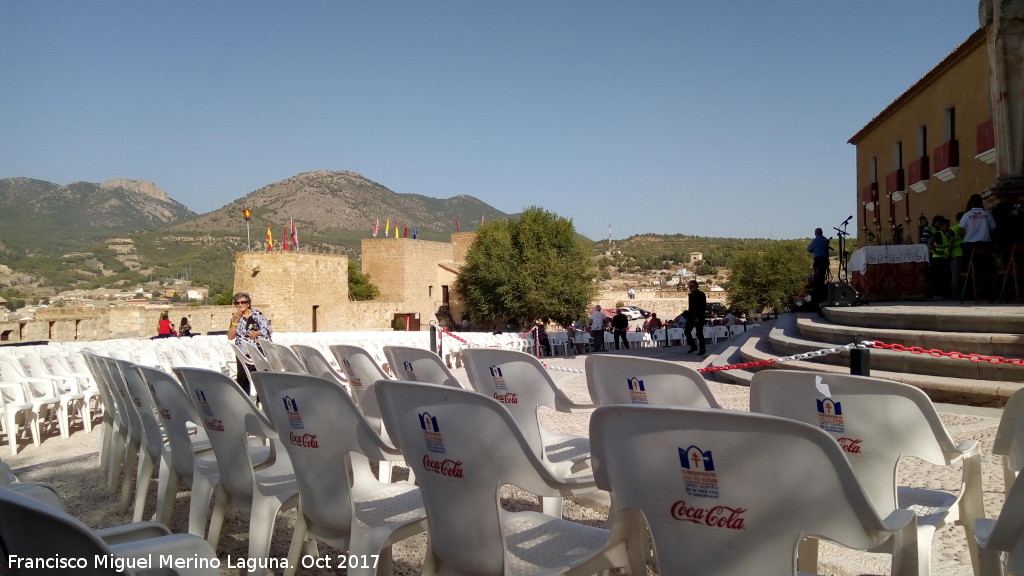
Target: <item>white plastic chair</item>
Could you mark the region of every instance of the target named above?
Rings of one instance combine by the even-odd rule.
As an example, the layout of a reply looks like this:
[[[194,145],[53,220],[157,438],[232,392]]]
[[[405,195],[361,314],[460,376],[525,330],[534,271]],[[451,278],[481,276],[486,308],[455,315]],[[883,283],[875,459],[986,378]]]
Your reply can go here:
[[[6,435],[11,456],[17,454],[19,432],[25,427],[35,447],[40,445],[40,431],[34,408],[23,386],[19,383],[10,383],[0,382],[0,422]]]
[[[113,385],[109,368],[105,358],[88,352],[83,358],[95,380],[101,395],[104,407],[101,430],[102,434],[100,450],[100,466],[107,476],[107,488],[112,491],[116,488],[120,475],[127,439],[129,434],[127,416],[122,409],[123,400]]]
[[[426,382],[464,388],[458,380],[447,367],[440,357],[429,350],[408,346],[384,346],[384,352],[393,370],[402,380]]]
[[[1007,492],[1003,506],[997,518],[993,519],[981,518],[976,520],[976,535],[979,547],[980,576],[1024,575],[1024,482],[1019,476]]]
[[[320,350],[312,346],[297,344],[293,344],[292,349],[304,364],[308,373],[334,382],[351,395],[347,381],[347,377],[340,373],[332,366],[327,358],[322,354]]]
[[[329,347],[346,376],[350,392],[361,412],[370,424],[386,441],[390,441],[382,424],[379,407],[375,395],[366,393],[369,386],[381,379],[390,379],[368,350],[359,346],[352,345],[336,344]],[[394,462],[383,460],[379,462],[378,477],[383,483],[391,480]]]
[[[1014,483],[1019,471],[1024,467],[1024,388],[1021,388],[1011,395],[1003,409],[993,444],[993,454],[1001,456],[1005,491],[1009,492]]]
[[[539,409],[543,407],[566,413],[591,412],[597,405],[590,403],[582,404],[574,402],[559,389],[538,359],[528,354],[509,350],[475,348],[464,350],[464,359],[468,378],[474,390],[503,404],[518,422],[524,436],[535,451],[535,455],[558,477],[563,477],[586,466],[586,461],[589,457],[589,442],[586,437],[570,434],[555,434],[543,428],[539,418]],[[561,498],[543,498],[544,511],[555,516],[560,514]]]
[[[598,486],[613,493],[612,532],[641,542],[626,543],[634,549],[647,543],[637,525],[646,522],[652,536],[659,573],[722,576],[754,574],[795,574],[798,543],[807,535],[821,536],[858,550],[869,550],[891,541],[895,550],[893,575],[900,576],[916,573],[916,534],[913,512],[898,509],[883,520],[875,511],[835,441],[813,426],[791,420],[746,412],[696,408],[616,405],[599,408],[592,417],[591,428],[595,476]],[[632,574],[647,574],[645,564],[637,561],[632,567]],[[614,523],[629,523],[629,528],[616,529]]]
[[[154,564],[160,556],[195,559],[195,564],[175,569],[180,576],[217,576],[216,555],[209,545],[200,538],[186,534],[170,534],[165,527],[151,523],[136,524],[97,531],[93,531],[80,521],[63,511],[12,490],[0,486],[0,541],[8,558],[15,556],[23,558],[48,558],[85,559],[86,574],[122,574],[115,569],[104,570],[96,565],[96,559],[114,557],[125,559],[147,559]],[[41,573],[65,573],[65,570],[52,570],[40,569]],[[69,568],[66,573],[72,573],[82,568]],[[135,570],[126,570],[126,574],[134,574]]]
[[[56,384],[53,380],[46,378],[38,378],[27,376],[23,371],[18,360],[13,357],[0,356],[0,382],[20,384],[24,387],[28,401],[32,403],[36,416],[36,421],[42,435],[44,426],[50,422],[54,422],[57,426],[59,432],[63,438],[66,420],[61,411],[61,402],[60,393]]]
[[[672,362],[644,357],[596,355],[585,358],[585,367],[588,389],[591,397],[597,405],[624,404],[648,404],[658,406],[684,406],[720,408],[702,375],[691,368]]]
[[[368,460],[402,459],[401,452],[383,441],[361,414],[349,395],[333,382],[315,376],[275,372],[261,372],[253,375],[267,395],[264,406],[276,428],[288,440],[281,440],[292,462],[299,488],[300,510],[288,556],[291,569],[285,572],[286,576],[294,574],[304,542],[321,541],[358,558],[377,556],[379,561],[376,567],[361,562],[349,567],[347,575],[390,574],[391,544],[426,530],[425,512],[419,490],[411,483],[384,484],[375,479]]]
[[[250,362],[254,365],[257,371],[270,371],[275,370],[263,352],[256,344],[246,341],[242,341],[242,346],[244,347],[245,355],[249,358]]]
[[[78,390],[83,394],[83,409],[82,414],[84,422],[84,428],[86,432],[91,432],[93,416],[102,409],[102,399],[96,383],[91,374],[83,367],[84,372],[74,371],[67,362],[68,357],[60,355],[44,355],[40,356],[49,372],[56,375],[74,377],[78,383]]]
[[[302,374],[307,373],[306,368],[302,362],[292,349],[287,346],[269,341],[261,341],[260,345],[266,357],[274,371],[281,371]]]
[[[426,383],[381,380],[374,386],[387,428],[415,470],[427,512],[428,550],[421,575],[559,575],[575,567],[587,575],[610,566],[627,566],[625,546],[606,549],[610,532],[533,511],[509,512],[499,505],[499,488],[508,483],[537,494],[558,498],[595,490],[592,477],[566,480],[553,474],[539,458],[508,411],[493,399],[470,391]]]
[[[919,568],[922,575],[928,574],[930,567],[931,541],[935,531],[946,523],[957,522],[964,527],[973,567],[979,566],[973,519],[984,516],[982,493],[980,448],[977,440],[968,440],[956,446],[928,398],[920,389],[904,384],[875,378],[836,374],[781,370],[767,370],[755,373],[750,386],[750,411],[786,417],[817,426],[832,435],[847,455],[858,478],[879,514],[887,514],[895,508],[918,511]],[[939,466],[962,465],[962,478],[957,493],[907,486],[897,486],[896,475],[900,459],[911,455]],[[801,567],[809,566],[815,544],[811,541],[802,552]]]
[[[299,501],[297,484],[291,463],[283,452],[275,449],[273,465],[255,470],[249,456],[247,434],[265,437],[273,444],[277,441],[277,434],[246,393],[232,379],[220,373],[203,369],[176,367],[174,372],[190,392],[193,403],[205,422],[206,431],[216,456],[221,481],[215,488],[216,499],[210,523],[208,540],[215,550],[229,506],[250,514],[248,558],[268,558],[275,520],[279,511],[296,507]]]
[[[77,377],[54,374],[38,355],[32,354],[25,354],[19,358],[23,372],[28,377],[52,380],[58,387],[60,402],[60,408],[58,414],[62,437],[66,438],[70,436],[70,419],[72,412],[77,413],[83,421],[83,427],[87,432],[91,430],[91,425],[88,420],[88,412],[84,407],[85,395],[80,389]]]
[[[142,520],[150,483],[155,469],[159,467],[157,508],[156,517],[161,518],[167,498],[169,467],[164,465],[169,459],[162,454],[171,448],[165,444],[163,430],[158,420],[152,394],[138,370],[138,365],[118,360],[114,362],[120,371],[133,408],[137,411],[142,434],[135,476],[135,495],[133,521],[137,522]]]

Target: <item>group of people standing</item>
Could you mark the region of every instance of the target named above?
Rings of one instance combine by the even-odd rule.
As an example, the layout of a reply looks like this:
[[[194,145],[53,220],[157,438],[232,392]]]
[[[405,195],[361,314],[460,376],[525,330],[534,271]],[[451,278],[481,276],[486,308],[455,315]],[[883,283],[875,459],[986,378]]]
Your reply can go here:
[[[957,213],[953,222],[941,215],[934,216],[931,225],[922,230],[920,243],[928,245],[929,257],[929,264],[926,295],[930,297],[951,298],[959,297],[963,292],[961,279],[965,263],[970,262],[974,253],[980,250],[979,256],[975,261],[976,275],[986,277],[991,274],[993,266],[989,252],[992,242],[992,232],[996,226],[996,222],[990,213],[984,209],[981,194],[974,194],[969,199],[966,211]]]
[[[704,335],[707,301],[705,293],[699,289],[697,280],[691,280],[686,284],[689,292],[687,309],[676,320],[677,325],[684,325],[684,336],[689,347],[688,353],[706,354],[706,343]],[[595,305],[593,312],[588,316],[589,323],[578,317],[569,328],[570,335],[576,332],[590,330],[594,351],[604,351],[607,318],[600,305]],[[629,344],[626,336],[629,330],[629,318],[619,310],[612,316],[609,326],[613,334],[615,349],[629,349]],[[662,328],[662,321],[653,313],[646,324],[647,331],[651,332]],[[582,344],[577,344],[577,351],[582,352]]]

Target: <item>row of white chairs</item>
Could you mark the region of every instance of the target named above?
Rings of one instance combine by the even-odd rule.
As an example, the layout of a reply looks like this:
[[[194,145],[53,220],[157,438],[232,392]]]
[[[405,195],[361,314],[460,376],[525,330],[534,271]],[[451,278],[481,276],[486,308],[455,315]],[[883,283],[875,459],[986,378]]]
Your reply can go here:
[[[654,390],[673,388],[678,388],[679,377],[675,379],[676,385],[670,386],[659,386],[655,383],[657,379],[652,374],[642,378],[636,378],[635,374],[649,374],[650,370],[649,366],[644,368],[644,372],[632,372],[635,376],[623,377],[627,373],[631,373],[630,369],[623,368],[626,372],[614,375],[614,365],[620,365],[622,361],[627,359],[620,357],[591,357],[588,361],[588,382],[590,385],[591,373],[598,374],[606,374],[613,380],[617,382],[629,382],[629,386],[621,384],[617,386],[620,390],[620,394],[626,394],[630,402],[635,403],[651,403],[651,395],[656,394]],[[401,378],[406,378],[412,375],[414,379],[425,378],[434,379],[428,375],[432,369],[445,378],[450,378],[455,381],[449,384],[458,383],[449,371],[445,376],[445,368],[442,362],[436,361],[437,357],[424,349],[414,347],[412,351],[416,351],[420,354],[413,353],[416,361],[427,359],[429,360],[429,364],[418,364],[409,358],[402,360],[400,356],[391,355],[390,361],[396,372],[396,375]],[[487,354],[496,352],[481,348],[476,351],[471,351],[467,356],[467,365],[468,373],[475,374],[483,373],[479,380],[489,380],[493,385],[497,385],[498,380],[495,375],[494,368],[499,367],[501,368],[499,377],[507,388],[511,382],[516,382],[521,377],[516,375],[516,369],[499,362],[490,362],[492,359]],[[974,458],[972,450],[976,450],[976,446],[967,446],[958,457],[964,459],[969,463],[965,465],[965,479],[966,492],[972,492],[972,482],[966,479],[972,474],[968,471],[976,467],[970,463]],[[704,399],[703,403],[715,408],[717,405],[709,393],[700,392],[699,397]],[[815,555],[807,548],[802,548],[801,562],[806,564]],[[927,553],[924,558],[920,558],[915,561],[908,560],[908,557],[900,557],[902,562],[908,562],[915,565],[921,566],[923,561],[927,568]],[[524,355],[512,355],[518,357],[516,361],[531,363],[536,361],[536,359],[529,359]],[[833,388],[833,398],[837,397],[836,392],[839,385],[836,381],[831,381],[826,383],[826,385],[830,384]],[[421,478],[428,472],[425,470],[416,469],[417,478]],[[691,380],[697,382],[702,382],[702,378],[696,373],[695,379],[690,376]],[[592,387],[591,393],[596,399],[600,392],[596,392],[597,388]],[[342,365],[346,364],[345,360],[348,360],[347,364],[353,364],[347,357],[343,357]],[[475,362],[471,359],[478,355],[482,362]],[[359,382],[360,387],[367,385],[361,382],[362,378],[355,377]],[[964,513],[961,513],[961,522],[971,522],[964,518]],[[351,385],[352,375],[347,375],[348,384]],[[820,382],[814,388],[820,393]],[[664,364],[678,368],[674,363],[665,363]],[[851,400],[845,400],[846,406],[850,406]],[[506,404],[506,408],[513,408],[514,404]],[[539,373],[546,374],[542,365]],[[376,376],[380,379],[382,371],[378,371]],[[334,383],[333,385],[341,391],[341,387]],[[523,404],[528,404],[527,399],[523,398]],[[974,497],[969,494],[967,500],[969,501]],[[415,468],[418,461],[414,459],[413,463]],[[677,403],[681,401],[673,399],[672,403]],[[608,363],[604,366],[596,366],[602,363]],[[521,424],[517,422],[517,427],[522,428]],[[433,365],[429,370],[426,366]],[[618,402],[625,401],[622,397]],[[399,353],[401,348],[395,348]],[[543,449],[540,454],[546,454]],[[360,392],[366,393],[365,388]],[[256,376],[257,379],[265,376]],[[655,363],[658,361],[646,361]],[[595,369],[591,369],[593,363]],[[835,378],[835,376],[829,376],[829,378]],[[937,423],[941,427],[941,421]],[[930,537],[924,540],[930,541]],[[490,396],[496,398],[495,394]],[[906,411],[902,409],[901,414]],[[529,379],[535,376],[528,376]],[[499,358],[502,353],[498,353]],[[846,412],[849,413],[849,407]],[[895,495],[892,500],[895,501]]]
[[[871,413],[874,419],[863,419],[866,430],[884,429],[893,422],[901,422],[897,441],[874,436],[874,443],[886,445],[885,457],[879,458],[877,446],[870,450],[871,458],[854,458],[854,469],[858,471],[876,509],[913,509],[927,503],[933,511],[922,524],[919,557],[914,562],[926,574],[930,560],[930,536],[938,526],[951,522],[959,522],[964,525],[974,564],[978,565],[973,519],[984,516],[981,497],[980,454],[977,442],[971,441],[955,446],[925,395],[915,388],[877,380],[799,372],[769,371],[756,378],[752,390],[752,407],[756,410],[805,421],[838,433],[846,432],[846,426],[821,425],[821,413],[808,411],[815,394],[825,396],[825,406],[838,406],[828,394],[829,389],[852,395],[844,403],[853,404],[858,413]],[[619,382],[621,396],[612,402],[648,403],[653,390],[656,398],[665,388],[652,381],[652,368],[658,361],[598,356],[587,359],[587,372],[592,398],[599,399],[602,388],[593,384],[598,380]],[[520,363],[531,364],[526,376],[516,370],[515,363],[503,363],[501,350],[476,349],[465,351],[468,374],[475,390],[507,402],[507,383],[523,379],[545,380],[546,373],[539,363],[522,355],[515,355]],[[913,454],[937,465],[963,464],[963,488],[957,495],[908,487],[894,492],[894,471],[900,458]],[[421,349],[389,348],[389,358],[398,378],[451,384],[454,379],[435,355]],[[708,391],[699,387],[690,389],[700,392],[685,400],[663,398],[653,403],[685,406],[701,397],[701,405],[717,407]],[[518,420],[524,430],[537,429],[536,406],[541,405],[532,398],[515,397],[515,401],[534,408],[528,421]],[[850,453],[860,455],[862,438],[858,438],[843,447]],[[664,362],[665,368],[676,375],[674,387],[678,393],[679,366]],[[814,548],[806,545],[803,550],[805,564],[817,557]],[[704,379],[695,373],[687,377],[688,382],[702,383]],[[483,391],[485,380],[503,388]],[[799,396],[808,398],[803,404],[791,402]],[[505,407],[515,412],[517,404],[507,403]],[[908,415],[916,415],[917,420],[908,423]],[[868,392],[869,384],[881,386]],[[361,380],[375,377],[372,372]],[[648,375],[638,379],[635,374]]]

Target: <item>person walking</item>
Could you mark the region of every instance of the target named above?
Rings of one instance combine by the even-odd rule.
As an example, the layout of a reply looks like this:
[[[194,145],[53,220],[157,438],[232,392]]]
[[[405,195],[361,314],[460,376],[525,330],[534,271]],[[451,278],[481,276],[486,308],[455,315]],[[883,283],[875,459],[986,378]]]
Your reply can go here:
[[[592,339],[592,351],[604,351],[604,324],[605,318],[600,305],[595,305],[594,310],[590,315],[590,332]]]
[[[684,334],[689,347],[688,353],[696,352],[700,355],[706,355],[706,343],[704,335],[704,329],[707,303],[705,293],[698,289],[698,281],[690,280],[687,285],[689,292],[687,313]],[[696,329],[696,339],[692,333]]]
[[[616,350],[620,350],[620,338],[624,348],[629,350],[629,344],[627,338],[627,333],[629,326],[629,320],[627,316],[619,310],[618,310],[611,320],[611,326],[613,330],[614,340]]]

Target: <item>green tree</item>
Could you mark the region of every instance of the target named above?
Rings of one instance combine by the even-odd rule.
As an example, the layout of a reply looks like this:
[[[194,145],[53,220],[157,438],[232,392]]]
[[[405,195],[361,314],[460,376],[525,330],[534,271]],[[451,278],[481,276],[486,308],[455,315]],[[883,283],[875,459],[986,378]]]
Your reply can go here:
[[[350,259],[348,262],[348,283],[350,299],[358,301],[372,300],[379,296],[380,292],[378,287],[370,282],[370,276],[361,271],[355,260]]]
[[[773,241],[764,246],[750,247],[739,252],[734,256],[731,277],[726,286],[730,296],[730,306],[759,311],[769,310],[780,311],[788,309],[810,273],[812,261],[802,240],[795,241]]]
[[[487,321],[511,320],[522,326],[535,322],[553,320],[565,326],[577,314],[583,312],[593,299],[596,291],[594,282],[597,272],[591,261],[589,247],[581,242],[571,221],[537,207],[529,207],[515,220],[490,221],[482,225],[474,242],[469,248],[464,265],[455,283],[455,291],[465,303],[472,317]]]

